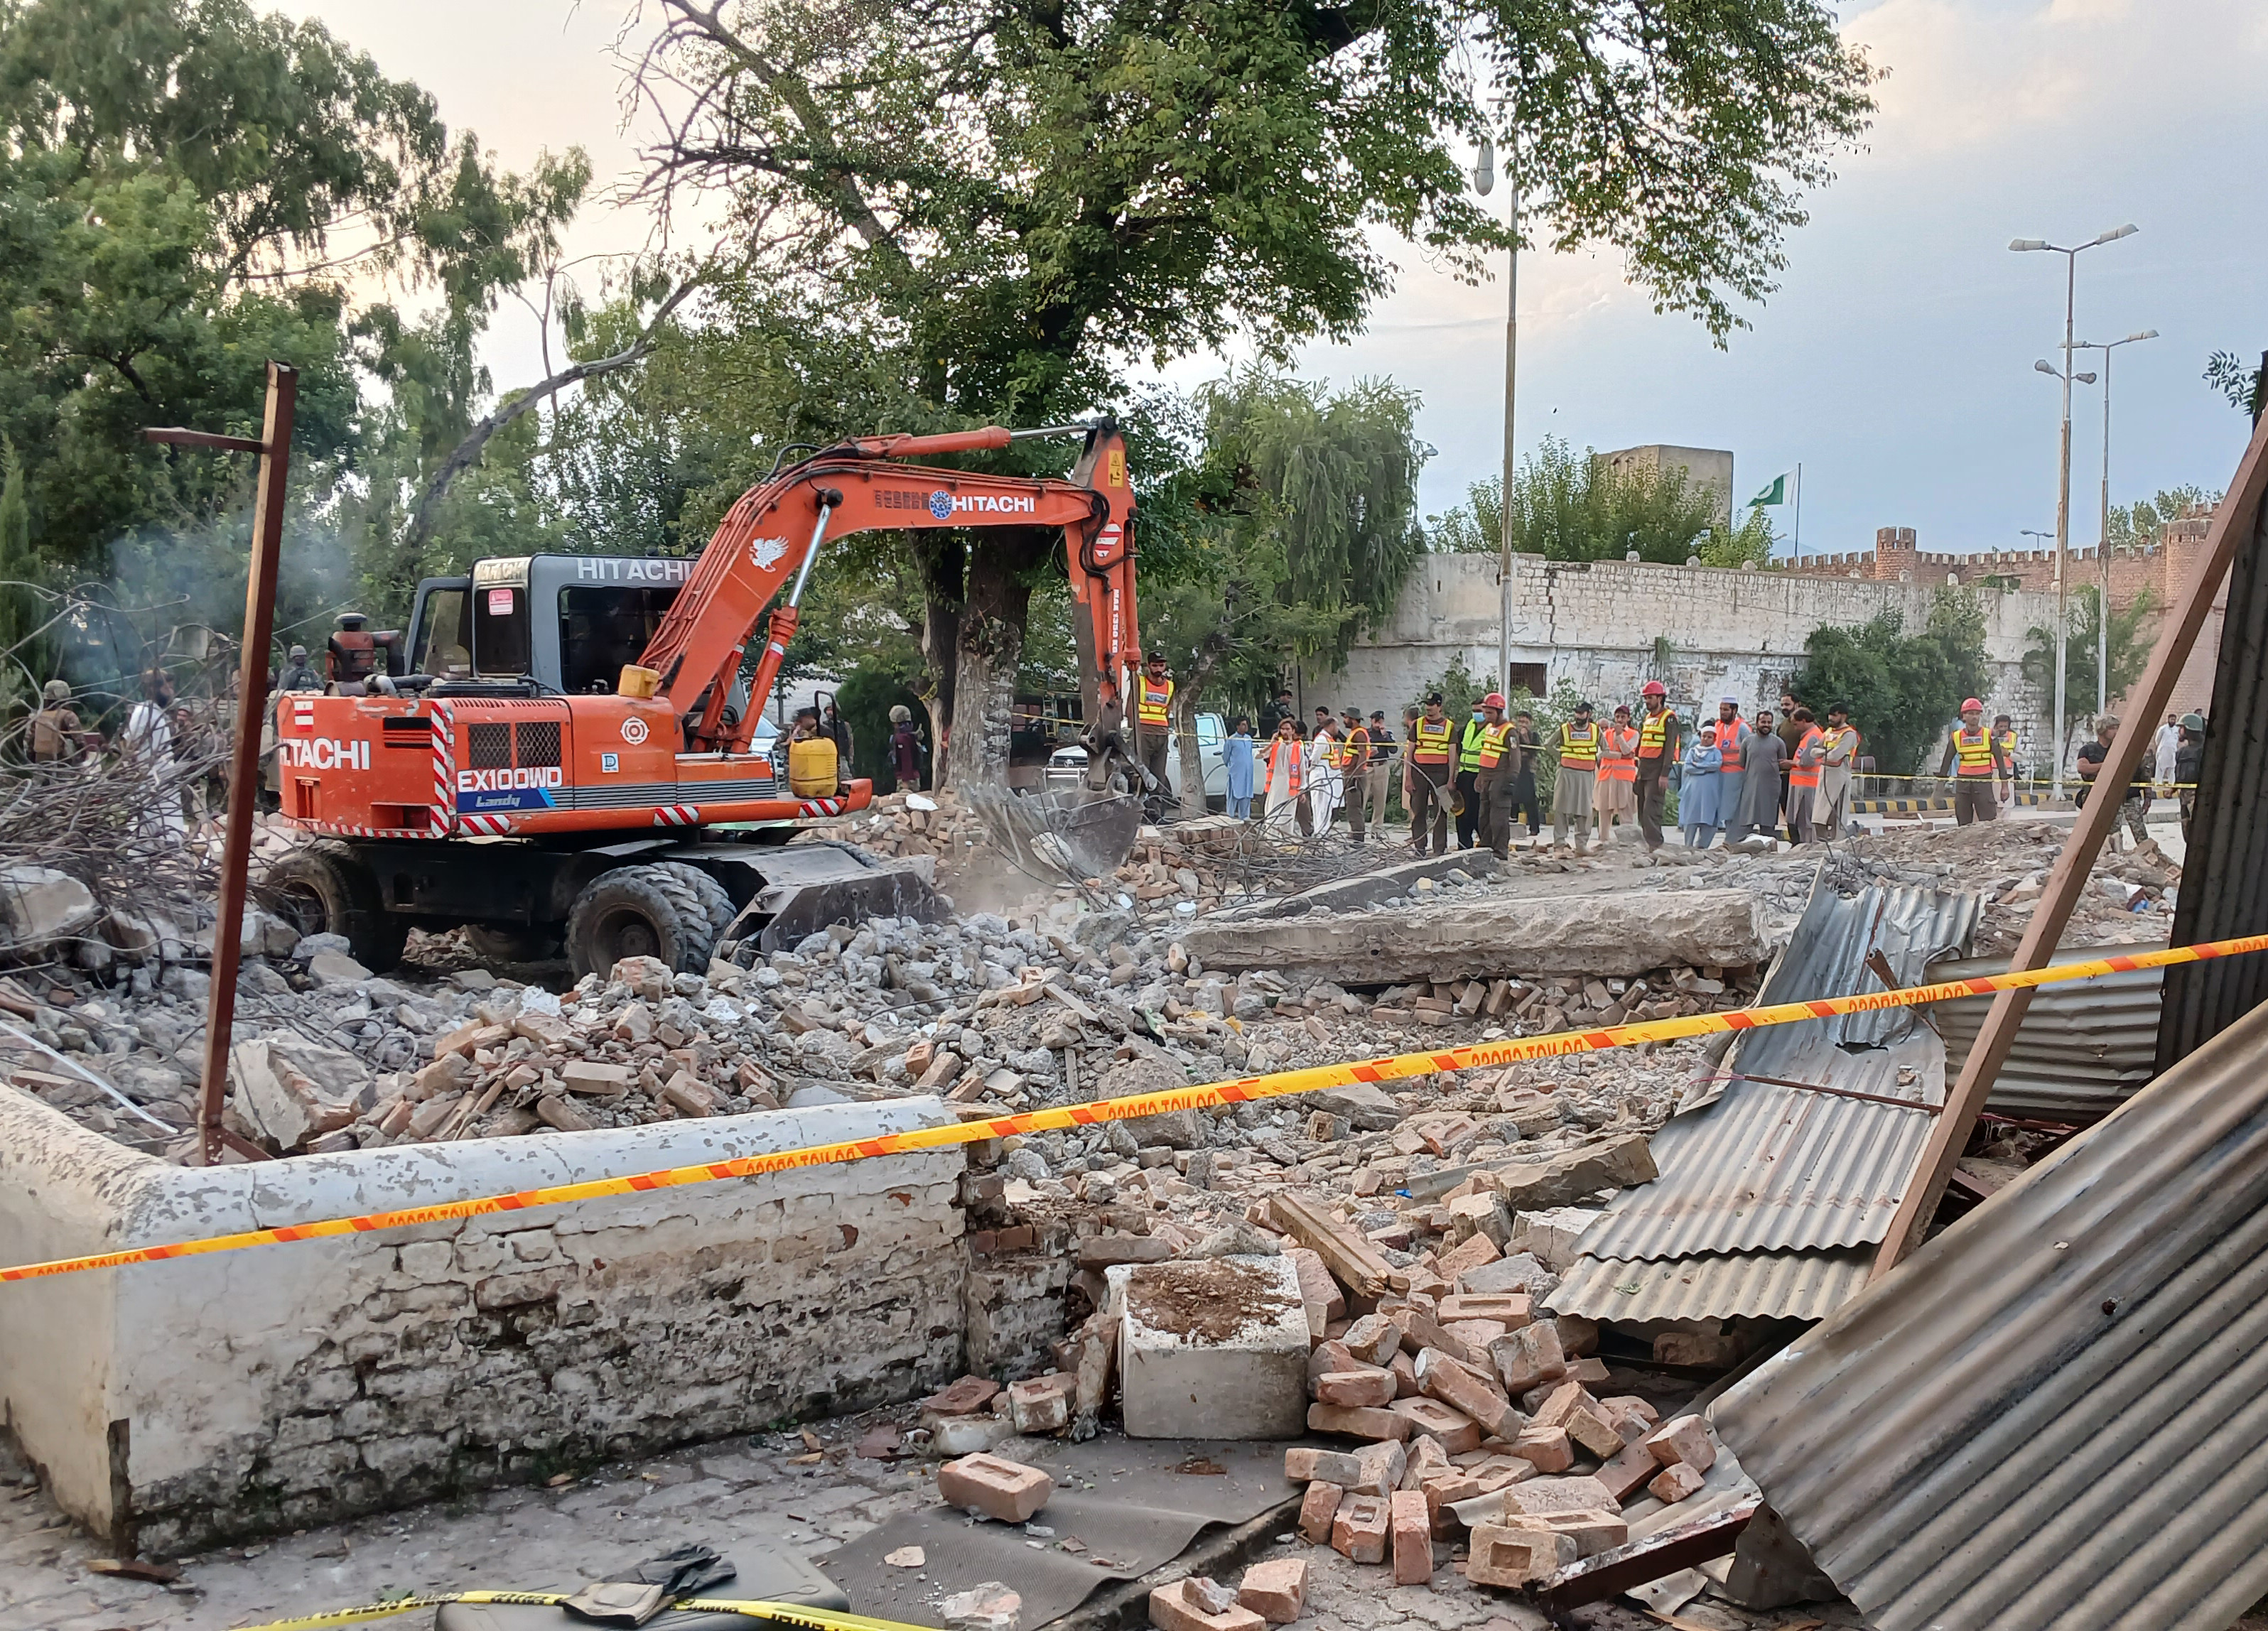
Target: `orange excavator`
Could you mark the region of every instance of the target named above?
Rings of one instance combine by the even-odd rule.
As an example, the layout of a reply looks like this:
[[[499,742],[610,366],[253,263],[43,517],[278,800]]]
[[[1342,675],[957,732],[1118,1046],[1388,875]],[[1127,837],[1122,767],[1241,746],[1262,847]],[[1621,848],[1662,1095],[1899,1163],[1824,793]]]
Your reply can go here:
[[[1108,418],[1090,424],[860,438],[814,452],[744,493],[696,561],[548,556],[477,562],[468,577],[423,584],[407,637],[384,649],[388,672],[320,694],[283,696],[276,717],[281,817],[320,838],[294,849],[269,870],[267,893],[306,932],[337,932],[373,971],[395,963],[411,927],[467,927],[490,957],[542,955],[560,938],[578,974],[643,953],[698,973],[726,931],[769,950],[847,916],[921,914],[935,899],[919,880],[843,844],[784,845],[801,822],[865,808],[873,789],[864,778],[798,794],[756,742],[761,716],[796,630],[803,592],[828,542],[864,530],[1010,526],[1060,528],[1086,658],[1126,692],[1139,661],[1131,526],[1134,506],[1122,434]],[[902,462],[932,455],[1001,449],[1030,437],[1083,436],[1083,451],[1065,479],[1014,477]],[[745,678],[747,649],[770,606],[762,652]]]

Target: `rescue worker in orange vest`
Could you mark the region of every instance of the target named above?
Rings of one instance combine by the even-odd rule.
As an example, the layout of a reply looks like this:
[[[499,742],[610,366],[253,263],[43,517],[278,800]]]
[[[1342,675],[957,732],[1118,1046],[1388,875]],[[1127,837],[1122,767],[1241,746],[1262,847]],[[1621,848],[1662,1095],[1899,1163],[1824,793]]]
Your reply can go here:
[[[1745,838],[1748,828],[1738,820],[1744,786],[1747,748],[1755,735],[1752,726],[1740,716],[1738,697],[1729,694],[1722,696],[1715,725],[1715,740],[1722,759],[1719,777],[1718,825],[1723,829],[1725,844],[1729,847]]]
[[[1575,829],[1574,849],[1578,853],[1587,849],[1600,748],[1600,731],[1594,721],[1592,703],[1584,700],[1576,703],[1572,718],[1559,725],[1557,746],[1557,765],[1553,808],[1553,851],[1556,855],[1566,843],[1568,825],[1572,817]]]
[[[1823,735],[1808,707],[1799,705],[1791,716],[1799,733],[1788,775],[1786,812],[1791,843],[1800,844],[1816,841],[1813,821],[1813,805],[1821,779],[1822,745]]]
[[[1372,738],[1359,709],[1349,708],[1342,709],[1343,729],[1338,756],[1340,772],[1346,789],[1346,800],[1351,839],[1358,844],[1366,841],[1365,794]]]
[[[1641,689],[1644,713],[1638,723],[1635,789],[1638,823],[1648,850],[1659,850],[1665,841],[1661,826],[1670,769],[1678,763],[1683,751],[1682,721],[1667,709],[1666,687],[1659,680],[1648,680]]]
[[[1635,817],[1635,757],[1639,732],[1631,723],[1631,711],[1628,704],[1619,704],[1613,710],[1612,722],[1601,731],[1599,772],[1592,799],[1601,847],[1609,841],[1616,820],[1630,823]]]
[[[1286,714],[1278,717],[1276,733],[1268,739],[1264,760],[1264,774],[1261,784],[1263,827],[1277,829],[1280,836],[1290,836],[1295,829],[1302,806],[1304,759],[1307,749],[1295,715]]]
[[[1168,677],[1164,652],[1152,650],[1137,686],[1137,750],[1141,764],[1154,782],[1152,792],[1162,793],[1167,790],[1168,756],[1171,739],[1170,707],[1174,693],[1174,682]]]
[[[1482,702],[1482,721],[1475,742],[1474,794],[1477,803],[1476,838],[1498,859],[1507,859],[1515,785],[1524,754],[1513,726],[1506,718],[1506,700],[1502,693],[1491,692]]]
[[[1435,691],[1425,697],[1424,712],[1410,727],[1409,762],[1411,773],[1410,805],[1412,849],[1419,856],[1426,856],[1429,822],[1432,829],[1432,854],[1447,855],[1448,847],[1450,794],[1453,783],[1456,724],[1446,717],[1444,695]]]
[[[2007,761],[1999,738],[1984,725],[1983,702],[1972,696],[1961,704],[1961,724],[1948,732],[1937,775],[1954,776],[1955,819],[1959,826],[1996,819],[2000,795],[1998,783],[2008,775]]]

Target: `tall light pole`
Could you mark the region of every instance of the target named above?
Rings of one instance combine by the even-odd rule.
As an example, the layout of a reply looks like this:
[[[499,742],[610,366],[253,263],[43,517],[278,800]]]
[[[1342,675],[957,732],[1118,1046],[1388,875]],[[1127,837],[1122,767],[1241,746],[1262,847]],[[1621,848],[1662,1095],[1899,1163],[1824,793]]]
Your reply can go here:
[[[2076,256],[2080,252],[2132,235],[2139,229],[2131,223],[2104,231],[2088,242],[2070,246],[2056,246],[2045,240],[2017,239],[2009,243],[2011,252],[2055,252],[2067,256],[2066,312],[2063,346],[2064,367],[2058,371],[2042,360],[2035,367],[2058,378],[2063,384],[2056,554],[2054,571],[2057,597],[2057,627],[2054,707],[2055,753],[2054,791],[2058,799],[2063,794],[2066,676],[2067,590],[2066,558],[2068,549],[2071,444],[2071,386],[2073,382],[2073,322]]]
[[[1509,217],[1513,244],[1508,258],[1501,480],[1499,591],[1500,629],[1497,679],[1498,685],[1509,687],[1510,628],[1512,619],[1515,406],[1517,330],[1517,276],[1520,193],[1515,146],[1506,151],[1506,174],[1510,202]],[[1495,157],[1493,139],[1484,135],[1471,179],[1476,193],[1485,197],[1492,189],[1495,178]]]
[[[2111,354],[2117,347],[2158,337],[2158,330],[2146,329],[2110,342],[2078,342],[2075,349],[2097,349],[2102,353],[2102,378],[2103,399],[2102,459],[2100,500],[2099,563],[2101,581],[2097,622],[2097,718],[2108,712],[2108,629],[2111,592],[2110,520],[2110,371]]]

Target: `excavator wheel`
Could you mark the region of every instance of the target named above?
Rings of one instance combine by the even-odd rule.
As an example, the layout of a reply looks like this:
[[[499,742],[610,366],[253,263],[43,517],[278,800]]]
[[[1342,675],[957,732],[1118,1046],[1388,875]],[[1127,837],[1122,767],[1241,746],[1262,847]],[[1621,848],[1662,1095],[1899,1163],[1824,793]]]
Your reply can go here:
[[[738,915],[739,911],[722,885],[710,874],[689,863],[681,862],[662,862],[654,863],[657,869],[667,871],[683,879],[702,900],[711,927],[712,942],[721,937]]]
[[[350,847],[331,841],[316,841],[291,850],[269,868],[264,888],[303,935],[329,932],[345,937],[352,957],[376,973],[387,972],[398,964],[407,940],[408,921],[381,909],[376,880]]]
[[[574,973],[608,974],[618,959],[634,956],[653,956],[680,973],[706,973],[715,939],[707,903],[701,892],[680,875],[681,868],[665,863],[619,868],[602,874],[584,888],[571,908],[565,937],[568,954]]]

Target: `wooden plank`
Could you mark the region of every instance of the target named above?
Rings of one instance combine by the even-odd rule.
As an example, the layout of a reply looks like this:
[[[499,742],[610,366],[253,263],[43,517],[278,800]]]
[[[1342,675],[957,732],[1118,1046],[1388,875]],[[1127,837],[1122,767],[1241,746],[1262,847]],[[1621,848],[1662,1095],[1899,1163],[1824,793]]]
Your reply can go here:
[[[1277,1223],[1303,1245],[1315,1252],[1329,1270],[1349,1290],[1373,1298],[1388,1293],[1392,1266],[1351,1226],[1336,1222],[1315,1204],[1281,1194],[1270,1199],[1270,1209]]]
[[[2242,539],[2251,536],[2268,485],[2268,416],[2254,430],[2228,490],[2217,509],[2198,567],[2153,651],[2146,673],[2123,706],[2121,728],[2095,780],[2100,791],[2081,808],[2011,962],[2012,971],[2044,967],[2057,949],[2095,860],[2116,829],[2123,790],[2171,702],[2174,689]],[[2004,990],[1995,997],[1922,1156],[1871,1270],[1869,1284],[1888,1274],[1923,1238],[2033,999],[2030,988]]]
[[[1732,1553],[1761,1503],[1761,1496],[1752,1495],[1724,1508],[1681,1523],[1565,1567],[1536,1589],[1537,1603],[1548,1613],[1557,1614],[1587,1604],[1605,1601],[1637,1587]]]

